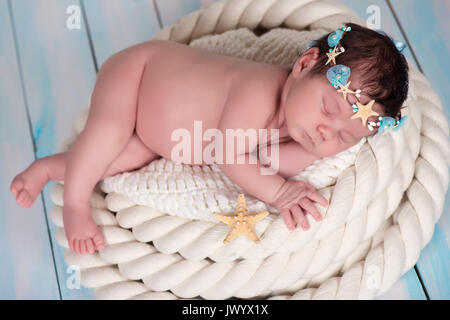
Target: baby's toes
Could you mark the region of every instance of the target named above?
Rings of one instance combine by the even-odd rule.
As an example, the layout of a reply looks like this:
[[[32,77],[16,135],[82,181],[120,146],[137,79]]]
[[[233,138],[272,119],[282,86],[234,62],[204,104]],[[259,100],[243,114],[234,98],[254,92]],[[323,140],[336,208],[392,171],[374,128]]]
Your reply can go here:
[[[95,247],[93,242],[91,238],[90,238],[86,240],[86,244],[87,252],[90,252],[88,253],[93,254],[95,251]]]
[[[28,192],[28,196],[25,202],[24,203],[24,207],[26,208],[30,208],[33,204],[35,200],[34,196],[33,198]]]
[[[105,245],[104,244],[104,240],[103,236],[99,233],[99,234],[94,235],[93,239],[92,237],[94,243],[97,250],[101,250],[104,249]]]
[[[26,189],[23,189],[17,194],[16,199],[17,203],[22,207],[27,208],[32,204],[33,200],[33,199],[30,195]]]
[[[24,186],[24,182],[23,178],[16,176],[13,180],[10,187],[10,191],[15,195],[17,195],[17,192],[23,188]]]
[[[75,239],[70,239],[72,240],[68,241],[69,243],[69,247],[72,252],[76,252],[75,247]]]
[[[88,240],[80,240],[80,252],[81,254],[85,254],[87,252],[86,245],[86,241]]]
[[[80,241],[79,239],[75,239],[74,242],[74,249],[75,253],[80,254]]]

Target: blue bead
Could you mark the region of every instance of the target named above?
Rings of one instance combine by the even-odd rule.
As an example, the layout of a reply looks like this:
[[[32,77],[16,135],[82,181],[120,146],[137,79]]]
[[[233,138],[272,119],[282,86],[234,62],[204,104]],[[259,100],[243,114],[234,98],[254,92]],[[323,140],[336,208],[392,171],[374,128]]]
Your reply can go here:
[[[394,39],[394,43],[398,51],[401,52],[407,47],[407,45],[399,41],[395,41]]]
[[[405,116],[401,118],[398,125],[392,130],[396,131],[398,130],[404,125],[407,118],[407,116]]]
[[[381,29],[377,29],[379,30],[374,30],[381,34],[387,36],[387,34]]]

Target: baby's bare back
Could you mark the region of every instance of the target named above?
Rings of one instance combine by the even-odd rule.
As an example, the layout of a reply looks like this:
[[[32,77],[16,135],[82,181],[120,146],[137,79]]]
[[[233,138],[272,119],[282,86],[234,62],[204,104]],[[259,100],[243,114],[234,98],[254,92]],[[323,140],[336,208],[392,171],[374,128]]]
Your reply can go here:
[[[192,138],[191,149],[191,163],[194,163],[194,121],[201,121],[201,138],[205,130],[212,128],[218,128],[225,108],[228,108],[227,101],[233,100],[234,104],[238,103],[244,91],[246,95],[254,95],[255,104],[246,104],[239,107],[241,112],[235,112],[231,115],[236,118],[246,114],[252,114],[251,118],[246,119],[246,127],[258,129],[264,127],[268,118],[276,109],[275,101],[269,97],[271,93],[266,90],[250,90],[242,90],[243,86],[247,86],[253,80],[259,81],[261,87],[268,78],[268,66],[242,59],[211,53],[205,50],[167,41],[157,41],[148,64],[143,74],[138,96],[136,127],[136,133],[148,148],[165,158],[170,159],[173,146],[180,143],[179,139],[172,142],[171,137],[174,130],[182,128],[188,130]],[[211,142],[202,140],[202,150]]]

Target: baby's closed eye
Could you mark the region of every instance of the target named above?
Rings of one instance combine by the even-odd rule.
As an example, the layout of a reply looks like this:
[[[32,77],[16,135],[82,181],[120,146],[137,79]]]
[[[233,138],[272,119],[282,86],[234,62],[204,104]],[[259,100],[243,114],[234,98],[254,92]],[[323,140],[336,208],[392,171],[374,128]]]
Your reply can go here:
[[[329,116],[333,114],[333,110],[330,110],[330,109],[327,104],[323,101],[322,102],[322,112],[327,116]]]
[[[322,113],[324,114],[329,118],[333,119],[333,120],[341,115],[341,108],[333,101],[329,103],[328,99],[323,98],[322,101],[322,107],[321,105]],[[340,142],[344,144],[349,144],[354,143],[358,140],[355,136],[355,135],[348,131],[339,129],[337,132],[337,137]],[[341,116],[343,117],[347,117],[349,115],[345,114]]]

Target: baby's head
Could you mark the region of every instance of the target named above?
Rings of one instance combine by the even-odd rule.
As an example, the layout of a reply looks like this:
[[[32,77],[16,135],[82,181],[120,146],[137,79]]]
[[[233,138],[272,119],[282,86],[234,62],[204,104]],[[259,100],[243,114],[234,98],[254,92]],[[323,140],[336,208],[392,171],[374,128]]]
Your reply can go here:
[[[327,77],[327,71],[335,65],[332,61],[325,65],[329,59],[327,55],[330,49],[327,34],[315,41],[312,47],[300,55],[292,68],[284,87],[281,103],[285,105],[285,118],[290,136],[311,153],[321,157],[334,155],[356,144],[363,138],[377,133],[379,127],[375,126],[371,131],[368,125],[372,121],[377,124],[379,116],[388,116],[398,120],[402,117],[400,110],[407,97],[408,87],[408,66],[405,58],[395,45],[391,38],[376,31],[351,23],[346,23],[346,27],[351,27],[351,31],[345,32],[339,44],[346,50],[335,57],[336,65],[344,65],[350,68],[351,72],[347,82],[348,88],[353,91],[361,90],[359,98],[352,93],[348,93],[345,100],[343,93],[338,91],[343,89],[336,82],[334,87]],[[375,100],[371,109],[379,114],[368,117],[365,123],[362,117],[350,118],[355,114],[352,105],[358,102],[366,106],[371,100]],[[314,139],[312,143],[307,135]]]

